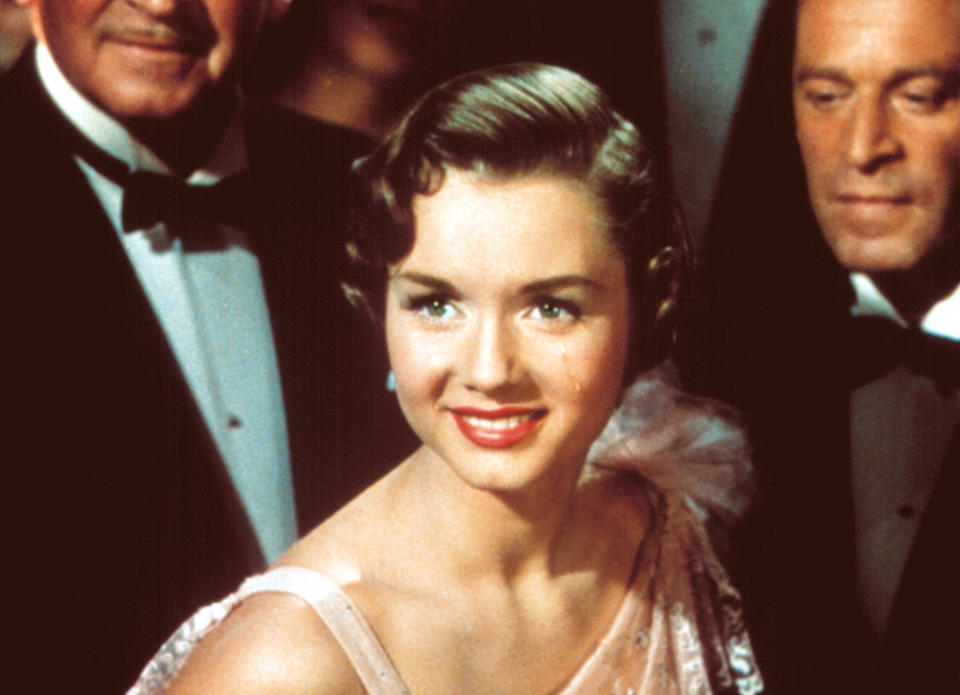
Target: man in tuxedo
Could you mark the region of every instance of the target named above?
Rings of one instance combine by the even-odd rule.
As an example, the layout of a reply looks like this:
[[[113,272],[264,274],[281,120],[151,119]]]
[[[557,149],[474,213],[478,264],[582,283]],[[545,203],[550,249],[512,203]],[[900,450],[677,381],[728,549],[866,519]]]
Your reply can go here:
[[[784,3],[796,34],[791,68],[794,129],[805,174],[809,209],[791,205],[789,154],[776,162],[783,175],[758,182],[758,167],[769,166],[771,151],[758,162],[734,148],[728,173],[736,178],[716,207],[710,263],[715,354],[707,359],[714,393],[731,397],[750,412],[761,495],[744,539],[744,564],[734,567],[770,693],[956,692],[960,684],[956,659],[960,574],[953,559],[960,520],[960,71],[960,2],[954,0],[789,0]],[[779,20],[775,3],[767,19]]]
[[[262,23],[282,15],[289,0],[19,0],[29,11],[37,43],[0,82],[0,221],[6,242],[5,306],[11,410],[7,431],[9,556],[15,578],[9,624],[25,657],[13,662],[33,691],[121,692],[168,634],[196,608],[232,590],[245,575],[260,570],[290,543],[404,455],[409,436],[384,388],[385,360],[341,295],[337,279],[346,176],[350,162],[369,145],[363,138],[282,111],[245,103],[237,89]]]

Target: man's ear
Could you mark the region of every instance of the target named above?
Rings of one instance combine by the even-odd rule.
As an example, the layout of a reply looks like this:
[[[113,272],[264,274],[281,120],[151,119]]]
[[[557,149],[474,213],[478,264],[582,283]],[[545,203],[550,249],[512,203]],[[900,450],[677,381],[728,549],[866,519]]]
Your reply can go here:
[[[46,43],[40,18],[39,7],[38,0],[14,0],[18,5],[25,8],[29,11],[29,18],[32,31],[36,40],[41,43]]]
[[[293,0],[267,0],[267,20],[271,22],[276,22],[283,18],[289,10]],[[32,2],[35,0],[17,0],[23,3]]]

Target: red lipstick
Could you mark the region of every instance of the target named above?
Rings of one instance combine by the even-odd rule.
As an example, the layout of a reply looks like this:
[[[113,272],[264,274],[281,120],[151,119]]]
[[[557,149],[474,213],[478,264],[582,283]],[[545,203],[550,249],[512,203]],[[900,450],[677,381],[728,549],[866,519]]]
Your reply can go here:
[[[547,411],[516,407],[506,407],[492,410],[486,410],[474,408],[458,408],[449,410],[458,427],[467,439],[479,446],[487,448],[505,448],[517,444],[533,432],[545,415]]]

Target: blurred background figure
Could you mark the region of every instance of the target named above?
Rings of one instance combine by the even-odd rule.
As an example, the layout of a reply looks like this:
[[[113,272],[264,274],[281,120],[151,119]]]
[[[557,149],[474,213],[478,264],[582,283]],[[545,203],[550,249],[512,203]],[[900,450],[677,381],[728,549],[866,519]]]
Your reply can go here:
[[[411,102],[421,93],[443,79],[466,69],[503,61],[517,56],[519,46],[529,35],[529,0],[521,2],[462,0],[329,0],[295,3],[286,21],[264,36],[255,90],[282,104],[325,121],[345,125],[373,136],[382,136]]]
[[[458,73],[500,63],[529,60],[558,64],[579,72],[603,85],[624,113],[647,135],[648,143],[657,158],[666,159],[666,127],[661,59],[660,7],[658,2],[624,3],[617,0],[594,0],[587,11],[581,0],[318,0],[294,3],[285,21],[265,28],[251,88],[261,96],[326,121],[347,126],[373,136],[382,136],[421,93]]]
[[[32,36],[27,11],[13,0],[0,0],[0,73],[12,65]]]

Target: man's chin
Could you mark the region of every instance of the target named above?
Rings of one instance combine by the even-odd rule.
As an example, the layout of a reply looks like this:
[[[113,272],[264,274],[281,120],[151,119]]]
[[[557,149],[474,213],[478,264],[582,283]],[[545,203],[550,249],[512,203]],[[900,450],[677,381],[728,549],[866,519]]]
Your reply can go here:
[[[904,270],[909,270],[918,264],[935,244],[933,239],[928,243],[920,243],[917,239],[891,234],[883,236],[867,237],[846,233],[833,238],[827,237],[827,241],[837,260],[843,267],[852,272],[878,272]]]
[[[154,84],[145,84],[141,81],[128,81],[117,82],[117,88],[101,93],[99,101],[102,108],[121,121],[134,120],[159,120],[175,118],[191,110],[202,98],[207,90],[200,86],[191,84],[166,87]]]

